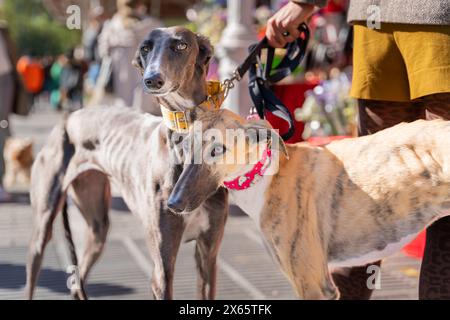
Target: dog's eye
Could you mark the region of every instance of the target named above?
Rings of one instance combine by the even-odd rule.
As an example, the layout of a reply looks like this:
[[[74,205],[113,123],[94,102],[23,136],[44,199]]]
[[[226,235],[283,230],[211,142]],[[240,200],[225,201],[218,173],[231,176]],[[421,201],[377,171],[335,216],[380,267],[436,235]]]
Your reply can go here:
[[[175,45],[177,46],[175,47],[177,51],[182,51],[186,50],[188,46],[187,45],[187,44],[183,42],[179,42]]]
[[[226,149],[225,146],[221,145],[218,145],[214,147],[211,151],[211,156],[214,157],[218,156],[224,153]]]
[[[143,45],[141,48],[141,53],[144,55],[151,51],[151,46],[147,44],[148,45]]]

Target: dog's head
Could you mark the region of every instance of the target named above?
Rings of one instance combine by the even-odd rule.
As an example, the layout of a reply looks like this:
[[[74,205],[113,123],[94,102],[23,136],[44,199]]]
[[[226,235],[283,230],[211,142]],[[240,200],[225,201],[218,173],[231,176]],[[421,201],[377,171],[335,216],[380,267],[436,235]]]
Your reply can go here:
[[[270,147],[276,156],[271,160],[278,162],[278,148],[287,156],[286,148],[281,138],[266,121],[247,121],[230,111],[225,109],[213,111],[197,107],[194,113],[195,121],[184,141],[187,161],[184,165],[183,171],[178,180],[168,200],[168,205],[171,210],[178,213],[190,212],[198,207],[220,187],[226,181],[232,180],[251,170],[262,157],[263,153]]]
[[[209,41],[206,37],[196,34],[186,28],[180,27],[172,27],[170,28],[161,28],[153,30],[148,36],[140,45],[136,53],[133,63],[140,71],[143,77],[143,83],[144,87],[147,92],[158,96],[162,96],[175,91],[181,87],[189,84],[192,86],[194,81],[204,81],[208,70],[209,62],[213,54],[213,48]]]
[[[12,162],[16,163],[20,167],[26,168],[31,166],[34,159],[33,154],[33,141],[28,138],[23,138],[11,137],[6,140],[5,144],[4,153],[6,162]]]

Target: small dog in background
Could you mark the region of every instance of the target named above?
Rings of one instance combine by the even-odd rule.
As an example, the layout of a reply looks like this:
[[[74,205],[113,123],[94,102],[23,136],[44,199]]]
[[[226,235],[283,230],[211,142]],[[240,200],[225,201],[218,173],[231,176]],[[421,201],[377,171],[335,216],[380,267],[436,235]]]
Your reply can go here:
[[[4,149],[5,171],[4,184],[6,188],[10,188],[14,186],[29,186],[30,182],[32,164],[34,159],[33,152],[33,141],[29,138],[10,137],[6,140]]]

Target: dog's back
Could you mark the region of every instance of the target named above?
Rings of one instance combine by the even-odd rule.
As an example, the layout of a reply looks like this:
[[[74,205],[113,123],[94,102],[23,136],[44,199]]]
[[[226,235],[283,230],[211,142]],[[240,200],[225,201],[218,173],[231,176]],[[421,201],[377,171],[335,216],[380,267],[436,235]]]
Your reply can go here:
[[[363,172],[368,175],[371,171],[371,181],[376,181],[377,174],[389,171],[397,173],[403,170],[409,170],[427,176],[432,173],[440,180],[450,182],[450,122],[441,120],[428,121],[420,120],[411,123],[402,123],[369,136],[333,142],[325,148],[340,160],[349,173]],[[396,183],[410,183],[407,181],[400,181],[397,178]]]
[[[145,131],[150,132],[161,123],[161,117],[141,113],[136,110],[124,107],[114,106],[99,106],[90,108],[78,110],[70,115],[66,122],[66,129],[72,142],[76,145],[83,142],[95,139],[105,139],[109,136],[122,132],[127,135],[136,135],[145,125]]]

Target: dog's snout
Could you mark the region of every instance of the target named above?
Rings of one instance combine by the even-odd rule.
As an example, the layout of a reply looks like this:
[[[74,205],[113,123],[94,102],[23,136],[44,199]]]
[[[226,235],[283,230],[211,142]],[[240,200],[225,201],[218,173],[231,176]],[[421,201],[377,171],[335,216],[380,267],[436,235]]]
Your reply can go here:
[[[149,89],[161,89],[165,83],[163,78],[161,74],[159,73],[155,73],[145,77],[144,82],[145,86]]]
[[[168,207],[173,211],[177,213],[184,211],[185,207],[185,205],[181,198],[182,197],[174,196],[170,196],[167,203]]]

